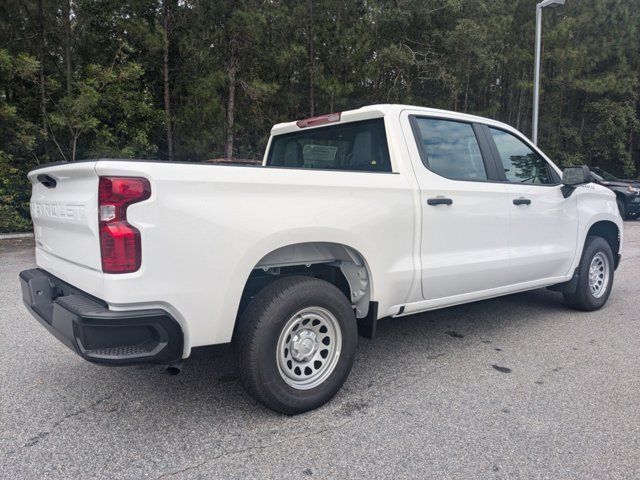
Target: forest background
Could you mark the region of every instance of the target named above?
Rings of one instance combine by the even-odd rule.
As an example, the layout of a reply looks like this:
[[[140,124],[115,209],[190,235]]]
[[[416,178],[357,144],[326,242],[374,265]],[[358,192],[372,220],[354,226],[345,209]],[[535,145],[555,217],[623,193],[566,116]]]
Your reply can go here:
[[[473,113],[505,122],[531,136],[535,10],[535,0],[54,0],[4,0],[0,6],[0,232],[29,230],[30,187],[25,174],[33,167],[50,162],[106,157],[155,159],[196,162],[216,158],[261,158],[272,124],[377,103],[404,103]],[[539,144],[560,166],[579,164],[598,166],[620,176],[635,178],[640,170],[640,0],[568,0],[564,7],[544,10],[542,80]]]

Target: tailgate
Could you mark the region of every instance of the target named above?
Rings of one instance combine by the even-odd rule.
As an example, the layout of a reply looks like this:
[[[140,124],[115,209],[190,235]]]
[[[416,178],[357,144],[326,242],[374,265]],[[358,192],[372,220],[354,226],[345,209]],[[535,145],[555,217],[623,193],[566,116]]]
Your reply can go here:
[[[80,162],[37,169],[29,173],[29,178],[32,183],[32,193],[30,208],[34,228],[36,247],[43,253],[85,268],[101,271],[100,247],[98,229],[98,176],[95,171],[95,162]]]

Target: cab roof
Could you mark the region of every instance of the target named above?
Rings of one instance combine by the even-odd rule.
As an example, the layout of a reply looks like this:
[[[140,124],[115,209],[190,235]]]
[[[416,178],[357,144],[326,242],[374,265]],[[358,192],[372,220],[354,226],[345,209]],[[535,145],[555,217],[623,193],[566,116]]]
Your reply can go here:
[[[432,116],[438,116],[463,121],[481,123],[497,126],[517,133],[523,135],[511,126],[488,118],[453,111],[412,105],[398,104],[374,104],[351,110],[341,112],[339,122],[333,122],[320,125],[312,128],[320,128],[337,123],[343,123],[384,117],[391,114],[398,114],[404,110],[412,110]],[[271,135],[278,135],[300,131],[306,128],[302,128],[298,125],[298,121],[287,122],[274,125],[271,130]]]

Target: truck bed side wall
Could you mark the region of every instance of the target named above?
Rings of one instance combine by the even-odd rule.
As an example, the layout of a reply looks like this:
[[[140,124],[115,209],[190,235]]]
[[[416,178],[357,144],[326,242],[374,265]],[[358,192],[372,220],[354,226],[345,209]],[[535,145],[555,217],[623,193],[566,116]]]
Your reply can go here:
[[[98,175],[144,176],[150,180],[153,194],[148,201],[131,206],[128,212],[129,222],[141,230],[143,256],[142,267],[138,272],[124,275],[105,275],[102,298],[114,309],[122,308],[162,306],[178,317],[185,329],[185,355],[190,347],[227,342],[231,339],[236,315],[244,285],[251,271],[263,256],[283,246],[307,242],[330,242],[344,244],[359,252],[365,260],[371,276],[372,299],[379,302],[380,317],[394,312],[386,311],[401,298],[406,298],[414,273],[413,249],[415,221],[412,191],[405,178],[396,174],[214,166],[159,163],[104,161],[96,165]]]

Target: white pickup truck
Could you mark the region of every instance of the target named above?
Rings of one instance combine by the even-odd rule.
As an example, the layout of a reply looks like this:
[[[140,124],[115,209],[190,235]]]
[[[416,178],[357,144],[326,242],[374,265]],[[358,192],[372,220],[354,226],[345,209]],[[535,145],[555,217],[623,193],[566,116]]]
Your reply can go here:
[[[488,119],[446,111],[402,105],[378,105],[274,126],[262,166],[233,166],[153,161],[99,160],[44,166],[29,173],[33,188],[31,210],[35,232],[37,268],[20,273],[24,304],[51,333],[89,362],[118,365],[146,362],[174,364],[189,356],[193,347],[233,343],[242,382],[253,397],[276,411],[293,414],[316,408],[329,400],[346,380],[355,358],[358,333],[372,338],[378,320],[544,287],[561,291],[570,307],[595,311],[607,302],[620,256],[623,226],[613,192],[591,182],[588,167],[572,167],[561,172],[538,148],[510,126]]]

